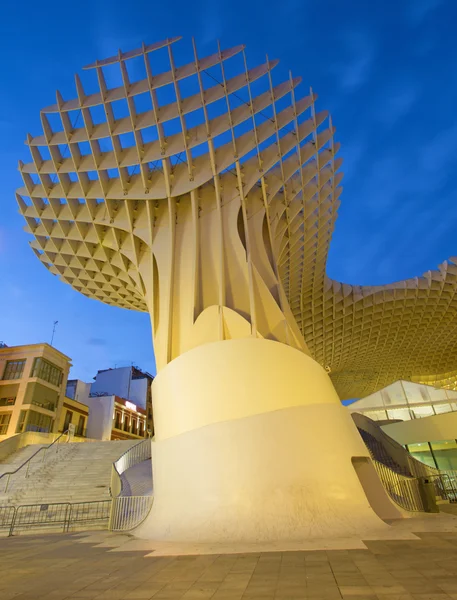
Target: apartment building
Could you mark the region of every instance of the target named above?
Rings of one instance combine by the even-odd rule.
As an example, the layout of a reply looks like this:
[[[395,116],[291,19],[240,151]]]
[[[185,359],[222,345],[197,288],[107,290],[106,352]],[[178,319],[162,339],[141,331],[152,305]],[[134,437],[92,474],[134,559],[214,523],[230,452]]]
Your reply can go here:
[[[63,408],[67,380],[72,359],[46,343],[7,347],[3,343],[0,348],[0,440],[27,431],[56,432]]]
[[[90,394],[113,395],[123,399],[143,410],[146,417],[146,428],[150,435],[154,434],[153,414],[151,388],[154,376],[136,366],[130,366],[126,367],[119,367],[112,369],[99,370],[96,375],[90,389]]]

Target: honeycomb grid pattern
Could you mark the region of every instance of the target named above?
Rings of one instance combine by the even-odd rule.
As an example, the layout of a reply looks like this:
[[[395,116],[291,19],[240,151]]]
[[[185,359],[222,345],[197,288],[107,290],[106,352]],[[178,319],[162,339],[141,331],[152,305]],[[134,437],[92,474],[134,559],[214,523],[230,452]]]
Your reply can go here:
[[[85,295],[124,308],[148,312],[139,263],[153,243],[159,203],[211,186],[217,197],[223,197],[224,189],[235,185],[243,198],[260,192],[265,199],[273,243],[277,273],[293,315],[314,358],[329,370],[341,398],[367,394],[401,377],[454,386],[457,354],[456,296],[457,262],[454,258],[421,277],[390,285],[373,287],[353,286],[333,281],[326,276],[326,261],[341,195],[341,159],[335,157],[340,146],[333,141],[334,128],[327,112],[315,113],[315,93],[297,98],[298,77],[273,85],[272,71],[279,62],[267,60],[261,65],[248,70],[243,45],[200,58],[193,42],[193,61],[176,67],[172,46],[181,38],[172,38],[86,66],[97,75],[98,91],[88,95],[78,74],[75,78],[76,98],[66,101],[58,91],[55,104],[41,110],[42,135],[26,137],[33,162],[18,164],[25,184],[17,193],[19,207],[34,238],[31,245],[41,262],[53,273]],[[131,59],[143,61],[145,77],[132,82],[127,65]],[[153,57],[156,51],[167,52],[168,69],[155,74]],[[105,69],[118,67],[122,84],[109,87]],[[183,83],[193,81],[195,93],[182,94]],[[138,110],[138,99],[148,97],[149,109]],[[237,59],[242,68],[235,74],[229,66]],[[160,100],[167,90],[167,102]],[[223,103],[224,110],[212,110]],[[55,116],[61,125],[55,128]]]

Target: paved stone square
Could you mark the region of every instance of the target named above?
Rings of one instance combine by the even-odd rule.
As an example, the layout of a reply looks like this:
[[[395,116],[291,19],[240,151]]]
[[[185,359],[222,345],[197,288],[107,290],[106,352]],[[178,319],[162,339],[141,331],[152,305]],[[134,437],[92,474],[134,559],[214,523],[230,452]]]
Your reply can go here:
[[[0,600],[7,600],[83,600],[163,600],[167,599],[204,600],[278,599],[343,600],[440,600],[457,599],[457,532],[426,533],[421,531],[414,540],[365,541],[366,549],[269,552],[238,554],[209,554],[197,556],[154,556],[148,551],[121,551],[109,545],[110,534],[105,534],[107,543],[88,543],[81,534],[47,534],[0,539]]]

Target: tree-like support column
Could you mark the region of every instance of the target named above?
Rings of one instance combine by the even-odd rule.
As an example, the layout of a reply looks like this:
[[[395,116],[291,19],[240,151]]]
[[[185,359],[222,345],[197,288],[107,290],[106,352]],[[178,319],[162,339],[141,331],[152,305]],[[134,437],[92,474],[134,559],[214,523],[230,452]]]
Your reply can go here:
[[[274,232],[280,206],[265,206],[261,190],[241,199],[231,179],[224,183],[224,201],[219,208],[213,186],[207,186],[196,195],[182,196],[178,203],[159,205],[153,254],[152,278],[142,271],[151,314],[156,355],[160,370],[152,386],[155,429],[153,452],[154,506],[146,522],[139,528],[138,535],[164,541],[236,541],[299,540],[305,537],[362,535],[387,526],[373,512],[350,459],[369,455],[350,417],[340,402],[326,371],[313,360],[291,314],[284,289],[279,280]],[[150,256],[143,260],[150,272]]]
[[[367,456],[367,451],[346,410],[342,407],[326,372],[313,359],[301,352],[278,342],[249,338],[205,344],[185,353],[161,370],[152,385],[156,433],[153,449],[154,505],[147,519],[136,532],[138,536],[162,541],[241,542],[301,540],[312,537],[358,536],[388,529],[371,508],[351,462],[352,457]]]

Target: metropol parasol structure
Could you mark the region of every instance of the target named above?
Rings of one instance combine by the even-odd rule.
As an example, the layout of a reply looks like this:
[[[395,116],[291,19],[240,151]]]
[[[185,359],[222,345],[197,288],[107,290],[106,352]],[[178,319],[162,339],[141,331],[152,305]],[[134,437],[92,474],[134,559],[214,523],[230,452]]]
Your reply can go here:
[[[174,540],[245,540],[298,539],[312,535],[343,535],[387,527],[373,512],[353,460],[369,455],[340,399],[366,395],[400,378],[454,387],[457,352],[457,260],[451,260],[420,277],[382,286],[364,287],[337,282],[326,276],[326,260],[340,200],[341,163],[330,116],[315,109],[316,94],[300,92],[300,77],[274,81],[275,60],[248,67],[243,45],[199,57],[195,43],[189,43],[187,60],[176,60],[177,37],[98,61],[86,67],[93,85],[89,91],[77,74],[75,98],[65,100],[58,91],[55,103],[41,111],[42,135],[26,137],[32,160],[18,165],[25,184],[16,195],[37,257],[53,273],[85,295],[105,303],[150,314],[158,373],[152,387],[156,436],[153,443],[154,507],[138,533],[145,537]]]

